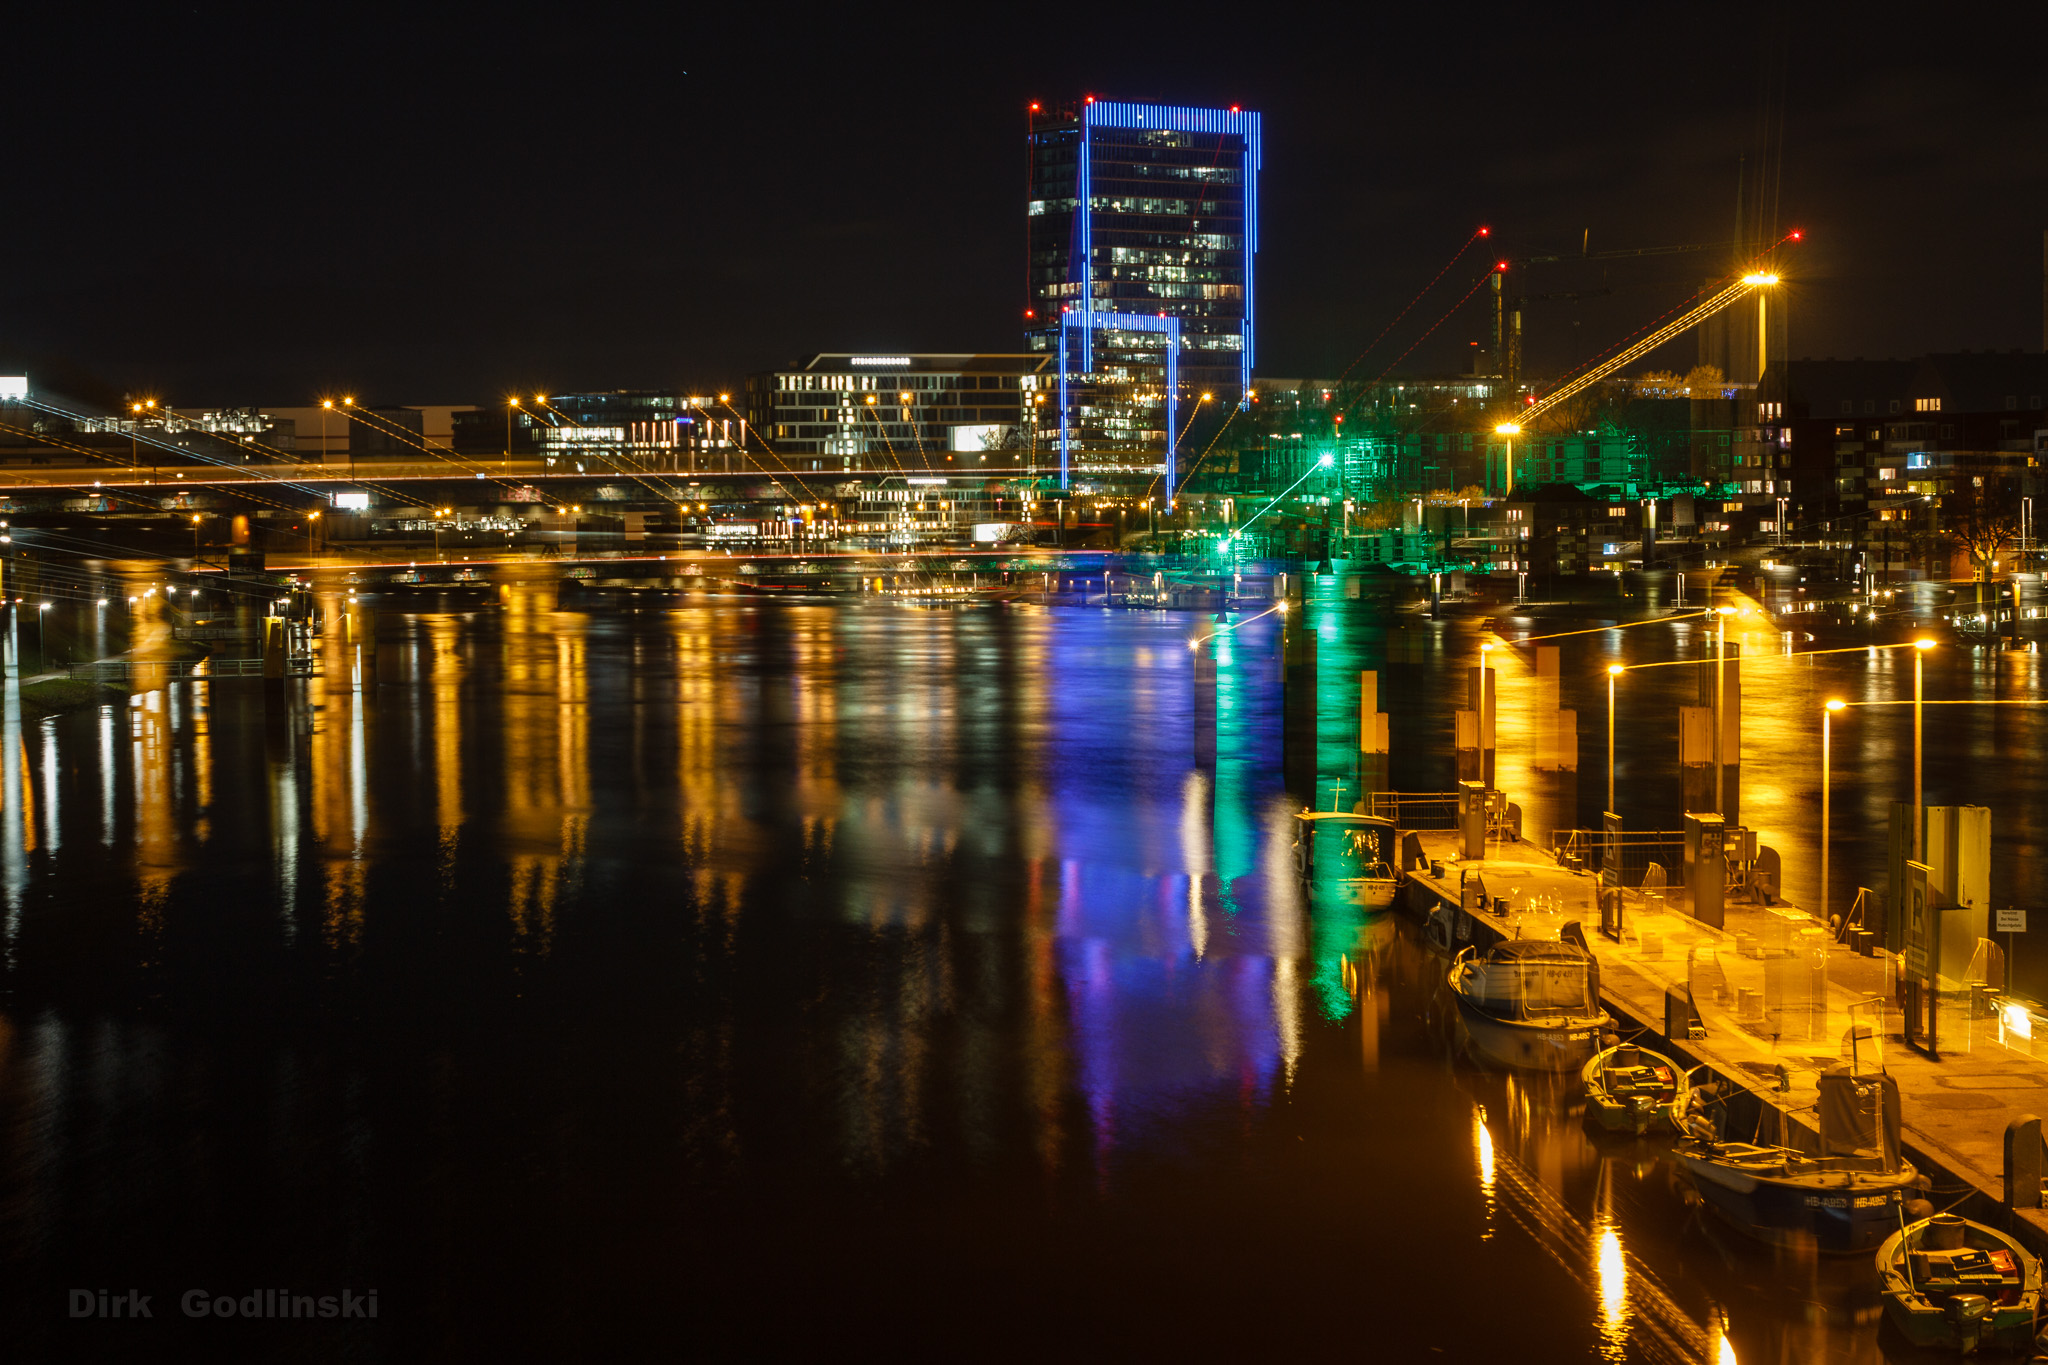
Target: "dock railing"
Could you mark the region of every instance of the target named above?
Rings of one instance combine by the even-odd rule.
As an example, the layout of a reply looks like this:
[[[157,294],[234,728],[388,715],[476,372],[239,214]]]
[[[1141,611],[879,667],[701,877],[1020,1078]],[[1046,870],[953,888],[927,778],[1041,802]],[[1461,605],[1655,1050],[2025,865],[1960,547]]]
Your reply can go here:
[[[1376,817],[1392,819],[1401,831],[1423,831],[1454,830],[1459,827],[1459,793],[1374,792],[1371,799],[1370,813]]]
[[[1632,890],[1642,889],[1652,864],[1663,870],[1663,885],[1675,885],[1683,863],[1684,831],[1622,831],[1612,836],[1601,830],[1572,829],[1554,831],[1551,850],[1561,865],[1571,865],[1568,860],[1578,858],[1576,865],[1599,874],[1603,885]],[[1617,856],[1618,865],[1609,866]]]
[[[125,660],[103,660],[67,669],[68,677],[85,681],[154,684],[170,681],[204,680],[209,678],[260,677],[264,676],[264,661],[260,658],[206,658],[195,660],[147,661]],[[302,676],[313,671],[310,660],[293,659],[287,673],[292,676]]]

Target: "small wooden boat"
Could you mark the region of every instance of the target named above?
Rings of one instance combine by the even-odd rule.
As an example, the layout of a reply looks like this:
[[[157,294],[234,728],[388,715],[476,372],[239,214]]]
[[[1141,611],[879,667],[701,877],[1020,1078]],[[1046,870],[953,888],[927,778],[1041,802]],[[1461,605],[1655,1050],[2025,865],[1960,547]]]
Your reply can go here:
[[[1358,906],[1371,911],[1393,906],[1401,884],[1397,871],[1397,829],[1392,819],[1348,812],[1304,810],[1297,812],[1296,864],[1314,899]]]
[[[1690,1083],[1686,1071],[1668,1057],[1633,1044],[1622,1044],[1598,1053],[1583,1067],[1587,1117],[1609,1131],[1643,1134],[1679,1132],[1689,1101]]]
[[[1951,1214],[1938,1214],[1895,1231],[1878,1250],[1876,1260],[1880,1292],[1888,1317],[1915,1346],[1948,1348],[1967,1355],[1982,1345],[2018,1351],[2031,1349],[2040,1302],[2041,1264],[2013,1238],[1995,1229]]]
[[[1584,947],[1570,942],[1516,939],[1497,942],[1483,953],[1467,947],[1454,959],[1448,978],[1472,1051],[1483,1061],[1528,1070],[1564,1073],[1581,1068],[1600,1050],[1600,1034],[1613,1023],[1599,1005],[1598,962]]]
[[[1820,1155],[1785,1146],[1722,1140],[1696,1103],[1686,1119],[1687,1137],[1672,1149],[1704,1203],[1738,1228],[1775,1245],[1813,1244],[1820,1252],[1868,1253],[1899,1227],[1902,1205],[1922,1186],[1919,1174],[1900,1154],[1897,1082],[1884,1073],[1858,1075],[1844,1067],[1820,1076]]]

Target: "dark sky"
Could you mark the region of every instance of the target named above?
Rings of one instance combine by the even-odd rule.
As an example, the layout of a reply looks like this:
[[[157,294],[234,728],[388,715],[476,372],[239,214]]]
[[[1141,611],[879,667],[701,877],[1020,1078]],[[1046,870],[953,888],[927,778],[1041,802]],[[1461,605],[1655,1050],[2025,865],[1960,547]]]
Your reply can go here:
[[[1788,294],[1794,355],[1886,356],[1934,349],[2040,347],[2048,150],[2041,10],[2014,6],[1974,28],[1931,9],[1906,25],[1871,7],[1781,16],[1729,7],[1350,8],[1132,6],[751,6],[398,11],[173,4],[136,13],[49,4],[10,11],[0,97],[6,127],[7,267],[0,275],[0,364],[163,395],[178,405],[304,402],[334,390],[392,403],[490,401],[510,389],[720,385],[813,349],[1014,349],[1022,305],[1024,105],[1081,94],[1249,106],[1266,114],[1260,372],[1325,375],[1341,369],[1482,222],[1516,250],[1730,241],[1739,157],[1756,152],[1760,114],[1782,93],[1781,222],[1807,229]],[[1531,272],[1532,290],[1613,289],[1599,301],[1532,305],[1528,361],[1538,369],[1573,363],[1672,305],[1725,263],[1699,256]],[[1477,298],[1414,352],[1405,369],[1454,368],[1486,325]],[[1484,270],[1474,252],[1362,369],[1380,370]]]

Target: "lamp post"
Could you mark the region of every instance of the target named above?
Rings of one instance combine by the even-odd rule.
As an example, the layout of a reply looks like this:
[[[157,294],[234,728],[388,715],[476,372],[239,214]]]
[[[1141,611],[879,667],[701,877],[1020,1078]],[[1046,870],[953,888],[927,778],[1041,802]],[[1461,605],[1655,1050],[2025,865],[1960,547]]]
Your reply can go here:
[[[1819,904],[1819,918],[1822,924],[1829,923],[1828,910],[1830,872],[1831,830],[1831,724],[1834,714],[1844,709],[1845,703],[1838,699],[1830,699],[1824,705],[1823,718],[1821,849],[1821,880]]]
[[[1616,721],[1615,692],[1616,680],[1623,671],[1622,665],[1609,665],[1607,669],[1608,732],[1607,737],[1607,803],[1605,808],[1608,813],[1616,813],[1615,773]]]
[[[1716,609],[1717,629],[1715,647],[1715,678],[1712,717],[1713,730],[1712,745],[1714,780],[1715,814],[1723,814],[1723,723],[1725,630],[1727,618],[1734,614],[1735,608],[1724,606]]]
[[[38,615],[38,637],[39,667],[47,668],[46,638],[44,622],[52,604],[45,602],[39,604]]]
[[[194,538],[194,559],[196,564],[199,559],[201,516],[196,514],[191,518]]]
[[[1513,422],[1504,422],[1496,425],[1495,432],[1506,437],[1504,465],[1504,493],[1511,494],[1513,490],[1513,438],[1521,433],[1520,425]]]
[[[1479,778],[1485,790],[1490,791],[1490,775],[1487,771],[1485,745],[1487,710],[1486,705],[1490,644],[1481,644],[1481,665],[1478,683],[1478,722],[1476,740],[1478,754]]]
[[[1922,664],[1925,653],[1936,645],[1932,639],[1922,638],[1914,640],[1913,756],[1913,797],[1912,822],[1914,861],[1922,861],[1924,857],[1923,839],[1924,833],[1922,771],[1923,747],[1923,673]]]

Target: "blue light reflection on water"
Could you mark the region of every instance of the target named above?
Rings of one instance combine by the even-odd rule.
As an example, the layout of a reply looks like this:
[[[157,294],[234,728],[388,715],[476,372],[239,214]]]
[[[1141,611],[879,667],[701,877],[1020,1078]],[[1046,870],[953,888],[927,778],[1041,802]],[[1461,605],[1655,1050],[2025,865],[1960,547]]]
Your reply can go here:
[[[773,1313],[765,1265],[856,1317],[929,1292],[986,1309],[1075,1265],[1132,1289],[1045,1321],[1100,1324],[1230,1263],[1244,1314],[1282,1297],[1394,1307],[1428,1300],[1454,1264],[1515,1287],[1454,1320],[1401,1318],[1390,1342],[1479,1347],[1536,1333],[1576,1360],[1600,1340],[1591,1290],[1506,1231],[1479,1246],[1484,1206],[1469,1162],[1472,1098],[1507,1113],[1493,1082],[1449,1062],[1430,1013],[1441,971],[1409,945],[1369,939],[1357,914],[1307,910],[1293,876],[1291,802],[1281,785],[1274,623],[1219,637],[1214,772],[1195,763],[1188,617],[1134,612],[712,602],[640,617],[556,611],[546,586],[512,584],[495,612],[395,617],[363,693],[337,671],[287,713],[225,688],[9,731],[2,847],[19,848],[22,918],[9,924],[3,1051],[6,1241],[46,1276],[167,1275],[182,1262],[232,1280],[287,1275],[416,1284],[463,1266],[436,1306],[393,1310],[436,1331],[486,1307],[497,1323],[577,1321],[549,1284],[566,1275],[575,1302],[685,1266],[695,1312]],[[1341,678],[1381,654],[1387,628],[1364,612],[1326,626],[1323,762],[1341,773],[1356,743]],[[1569,1115],[1539,1099],[1499,1141],[1576,1199],[1589,1150]],[[1420,737],[1448,703],[1432,632],[1388,702]],[[1201,1314],[1145,1312],[1155,1331],[1208,1341]],[[1369,1031],[1345,975],[1377,955]],[[1645,1215],[1625,1235],[1673,1214],[1649,1162]],[[802,1211],[802,1247],[778,1233],[786,1199]]]

